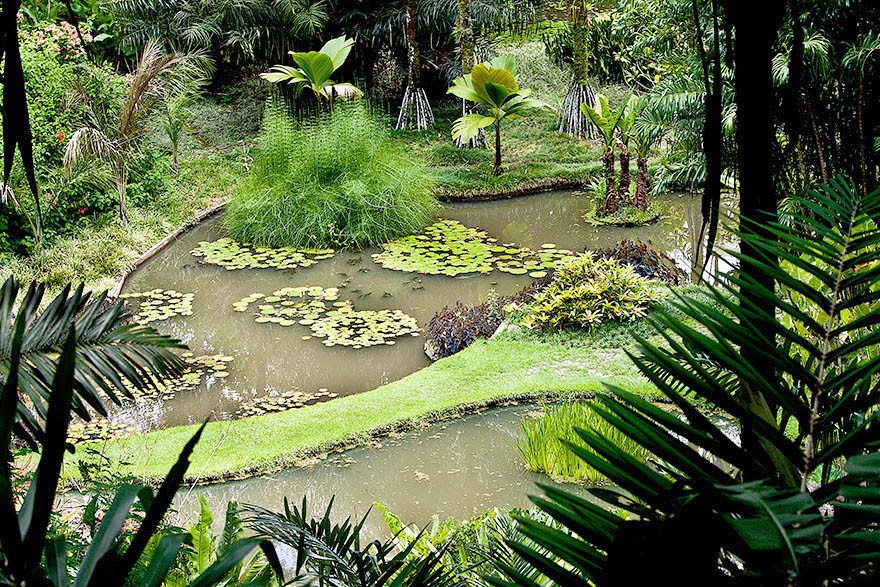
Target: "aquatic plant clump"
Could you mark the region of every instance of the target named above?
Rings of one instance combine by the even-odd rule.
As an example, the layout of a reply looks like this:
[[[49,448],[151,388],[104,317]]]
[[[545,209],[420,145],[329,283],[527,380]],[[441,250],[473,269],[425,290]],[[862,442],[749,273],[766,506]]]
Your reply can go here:
[[[515,442],[525,465],[531,470],[547,474],[559,481],[577,482],[595,485],[609,483],[608,479],[569,449],[562,441],[567,441],[593,452],[577,434],[575,428],[593,430],[639,461],[646,462],[650,452],[600,417],[587,403],[568,403],[555,406],[546,406],[541,417],[523,419],[521,436]]]
[[[351,308],[345,307],[331,312],[310,326],[315,336],[321,338],[324,345],[330,347],[339,345],[352,347],[356,349],[380,345],[394,345],[396,338],[408,335],[418,336],[421,331],[415,318],[412,317],[400,310],[355,310]]]
[[[306,392],[298,390],[288,390],[280,393],[267,395],[253,400],[242,405],[236,413],[241,417],[248,417],[300,408],[305,406],[335,398],[338,394],[323,389],[316,392]]]
[[[201,263],[221,266],[228,270],[253,269],[261,269],[272,268],[278,270],[289,270],[311,266],[322,260],[330,258],[336,253],[333,249],[298,249],[290,247],[282,247],[276,248],[256,246],[246,243],[240,243],[226,236],[215,241],[201,241],[198,247],[192,250],[193,255],[200,258]]]
[[[542,278],[550,270],[571,259],[576,254],[569,250],[556,248],[554,243],[545,243],[539,251],[501,244],[484,232],[464,225],[455,220],[444,220],[427,227],[422,234],[408,236],[382,245],[383,251],[373,255],[375,262],[388,269],[425,274],[453,276],[472,273],[489,273],[495,270],[517,275],[529,274],[532,278]]]
[[[429,169],[391,136],[389,129],[363,105],[337,103],[332,110],[319,119],[297,123],[281,108],[269,106],[261,131],[259,145],[255,150],[252,175],[227,207],[224,223],[231,236],[241,241],[266,246],[361,248],[376,245],[422,229],[436,214],[440,206],[432,193],[436,181]]]
[[[192,305],[195,295],[191,293],[183,293],[172,290],[155,289],[145,292],[140,292],[121,294],[119,299],[131,300],[136,309],[132,319],[135,323],[143,325],[172,318],[178,316],[188,316],[193,314]]]

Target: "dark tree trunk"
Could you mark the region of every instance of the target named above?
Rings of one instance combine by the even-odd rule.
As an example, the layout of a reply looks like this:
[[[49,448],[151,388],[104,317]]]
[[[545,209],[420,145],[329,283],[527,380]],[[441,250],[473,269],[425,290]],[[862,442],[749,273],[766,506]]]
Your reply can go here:
[[[493,173],[496,177],[501,174],[501,141],[500,120],[496,120],[495,127],[495,157]]]
[[[760,18],[756,16],[752,3],[734,2],[728,4],[736,39],[735,55],[738,159],[739,169],[741,231],[772,239],[773,235],[766,227],[766,223],[776,219],[777,199],[771,165],[774,136],[771,66],[773,47],[784,11],[784,0],[767,0],[761,4]],[[764,343],[770,347],[774,344],[772,323],[776,306],[772,302],[754,293],[755,287],[743,287],[743,308],[754,315],[754,326],[768,338]],[[741,433],[742,444],[754,457],[756,466],[743,472],[745,479],[750,480],[764,476],[766,470],[778,470],[757,434],[751,429],[744,428]],[[773,291],[775,287],[774,279],[755,263],[743,261],[740,270],[741,278],[757,287]],[[775,369],[758,346],[743,347],[742,352],[744,362],[770,378]],[[774,406],[767,406],[765,398],[759,389],[746,388],[744,400],[756,411],[775,413]],[[743,241],[740,248],[744,256],[762,259],[764,263],[773,264],[778,262]]]
[[[633,204],[635,208],[642,211],[647,210],[648,206],[647,193],[648,195],[648,181],[647,158],[643,157],[637,157],[637,169],[636,190]]]
[[[620,173],[617,194],[620,207],[626,206],[630,201],[631,174],[630,173],[630,162],[631,156],[625,144],[620,143]]]
[[[616,213],[619,209],[616,189],[615,172],[615,157],[613,151],[606,150],[602,156],[602,161],[605,168],[606,198],[604,207],[601,211],[597,209],[597,216]]]

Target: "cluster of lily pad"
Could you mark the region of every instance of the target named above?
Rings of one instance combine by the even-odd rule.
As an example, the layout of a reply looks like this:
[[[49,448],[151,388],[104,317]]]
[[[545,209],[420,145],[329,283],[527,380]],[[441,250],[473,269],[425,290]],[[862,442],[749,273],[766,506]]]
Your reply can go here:
[[[576,254],[571,251],[558,248],[552,243],[543,244],[538,251],[499,243],[485,232],[465,226],[456,220],[443,220],[426,228],[422,234],[408,236],[382,245],[382,252],[373,255],[374,260],[385,268],[400,271],[451,276],[473,273],[489,273],[495,270],[516,275],[528,274],[534,278],[544,277],[548,271],[571,259]]]
[[[283,326],[292,326],[297,323],[307,326],[311,325],[325,314],[330,307],[340,308],[352,306],[350,301],[339,301],[339,288],[323,288],[316,286],[310,287],[287,287],[277,290],[268,296],[261,293],[253,293],[232,304],[235,312],[246,312],[250,305],[259,302],[254,320],[258,323],[273,323]]]
[[[311,327],[316,337],[321,337],[324,345],[330,347],[338,345],[349,346],[355,349],[380,345],[394,345],[396,338],[407,335],[418,336],[421,330],[414,318],[400,310],[355,310],[349,306],[328,313],[325,317],[315,322]]]
[[[282,326],[291,326],[298,324],[309,327],[314,334],[302,337],[307,340],[312,337],[323,338],[322,343],[328,347],[340,345],[358,349],[382,344],[393,345],[395,338],[407,335],[418,335],[420,329],[416,320],[401,310],[355,310],[351,300],[339,300],[339,288],[305,287],[286,287],[275,291],[270,295],[253,293],[233,304],[233,311],[245,312],[254,304],[258,304],[254,313],[255,323],[273,323]]]
[[[179,393],[196,389],[204,379],[210,377],[222,379],[229,375],[228,366],[234,360],[232,356],[220,354],[195,357],[190,351],[181,355],[187,365],[184,370],[178,377],[154,381],[152,388],[137,390],[129,387],[134,402],[139,402],[169,399]],[[140,430],[129,425],[109,420],[103,417],[96,417],[89,421],[78,421],[70,424],[68,436],[70,441],[75,444],[107,440],[137,434]]]
[[[195,295],[191,293],[184,293],[173,290],[154,289],[149,291],[121,294],[119,299],[127,299],[137,306],[132,319],[136,323],[144,325],[152,322],[161,321],[178,316],[190,316],[193,312],[192,305]]]
[[[228,270],[273,268],[279,270],[295,269],[311,266],[324,259],[332,257],[336,252],[332,249],[299,249],[290,247],[274,248],[257,246],[246,243],[240,243],[228,237],[224,237],[214,241],[201,241],[198,247],[190,252],[201,259],[201,263],[221,266]]]
[[[248,417],[300,408],[315,403],[328,400],[337,397],[337,393],[331,393],[326,389],[322,389],[315,392],[306,392],[298,390],[289,390],[276,394],[260,397],[242,405],[237,412],[238,417]]]

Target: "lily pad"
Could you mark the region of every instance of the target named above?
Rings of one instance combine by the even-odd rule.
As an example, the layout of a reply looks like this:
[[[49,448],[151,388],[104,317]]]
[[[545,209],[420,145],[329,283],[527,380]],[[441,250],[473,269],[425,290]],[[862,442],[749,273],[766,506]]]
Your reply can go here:
[[[214,241],[201,241],[198,247],[192,250],[192,254],[201,259],[201,263],[221,266],[229,270],[273,268],[277,270],[284,270],[301,268],[315,265],[318,261],[332,257],[336,252],[332,249],[298,249],[290,247],[274,248],[257,246],[247,243],[240,243],[228,237],[224,237]]]
[[[354,348],[362,348],[386,344],[396,338],[407,335],[418,335],[421,330],[414,318],[400,310],[365,310],[343,309],[329,314],[310,326],[315,336],[322,338],[324,346],[346,346]]]
[[[338,397],[336,393],[330,393],[325,387],[316,392],[306,392],[298,390],[291,390],[280,392],[272,392],[267,395],[242,404],[236,414],[240,417],[247,417],[299,408]]]
[[[133,309],[133,321],[142,325],[165,320],[178,316],[187,316],[192,315],[192,305],[195,295],[191,293],[185,293],[169,290],[154,289],[149,291],[121,294],[120,299],[128,300]]]
[[[233,304],[233,310],[240,312],[248,311],[251,305],[259,300],[259,304],[254,313],[255,322],[263,324],[271,322],[287,327],[292,326],[297,323],[308,325],[325,313],[330,307],[351,307],[351,301],[339,301],[339,288],[323,288],[315,286],[310,287],[287,287],[277,290],[268,296],[252,294]]]

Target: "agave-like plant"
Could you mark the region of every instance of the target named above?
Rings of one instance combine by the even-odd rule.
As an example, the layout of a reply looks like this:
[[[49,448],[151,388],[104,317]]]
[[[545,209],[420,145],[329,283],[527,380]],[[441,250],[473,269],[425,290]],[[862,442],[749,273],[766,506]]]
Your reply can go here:
[[[511,547],[556,584],[622,585],[673,582],[677,584],[784,585],[873,584],[878,580],[880,553],[880,444],[878,440],[880,389],[880,293],[880,190],[860,197],[852,186],[839,179],[808,195],[798,197],[788,225],[769,221],[760,237],[751,225],[739,234],[756,253],[751,257],[730,250],[741,262],[757,265],[776,282],[772,291],[744,273],[711,290],[715,305],[680,297],[676,307],[691,323],[659,310],[655,323],[665,343],[661,348],[642,339],[634,363],[678,410],[672,413],[617,387],[594,403],[594,408],[605,420],[654,454],[647,464],[637,461],[591,429],[578,432],[596,453],[569,445],[582,459],[608,476],[620,489],[592,489],[596,502],[548,486],[535,503],[568,529],[566,533],[522,519],[523,533],[553,555],[519,542]],[[759,326],[757,303],[746,302],[748,295],[777,309],[770,338]],[[728,416],[741,441],[730,435],[730,428],[709,418],[693,399]],[[742,358],[744,347],[761,353],[773,370],[763,372]],[[507,578],[521,585],[537,585],[510,567]],[[492,580],[493,585],[511,585],[507,580]]]
[[[289,52],[298,67],[282,65],[274,65],[269,72],[260,74],[262,78],[273,83],[285,82],[309,89],[315,97],[319,110],[324,99],[331,99],[336,95],[358,95],[362,92],[355,86],[349,83],[337,83],[331,79],[331,75],[343,65],[349,54],[354,43],[353,39],[342,36],[330,40],[321,47],[320,51],[300,52]]]
[[[543,109],[552,109],[548,103],[528,97],[532,94],[530,89],[520,88],[515,78],[516,68],[512,56],[501,56],[488,63],[482,63],[474,66],[471,73],[455,79],[448,92],[458,97],[476,104],[484,108],[487,114],[477,113],[467,114],[457,119],[453,124],[452,132],[453,138],[463,142],[469,141],[478,135],[481,129],[495,125],[495,159],[493,169],[494,175],[501,175],[501,122],[506,119],[520,118]]]
[[[128,220],[126,198],[128,178],[128,166],[144,136],[144,122],[165,96],[182,94],[187,86],[197,79],[203,78],[206,70],[204,56],[188,56],[181,53],[164,53],[159,45],[151,42],[144,47],[133,75],[127,83],[126,92],[119,110],[108,114],[81,84],[74,88],[73,100],[84,109],[86,119],[73,134],[66,147],[63,159],[65,167],[70,169],[87,160],[97,160],[110,166],[118,194],[120,219],[126,224]]]

